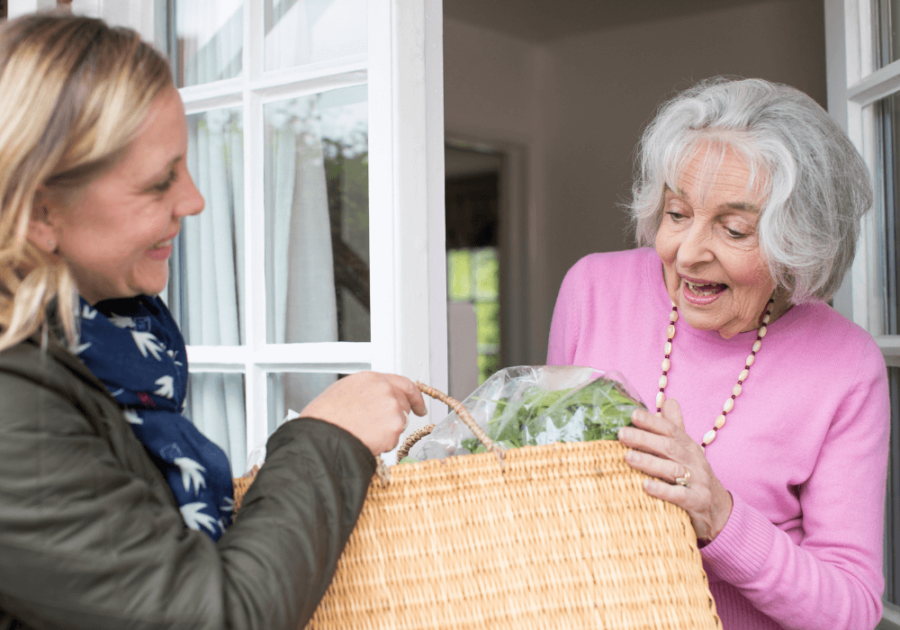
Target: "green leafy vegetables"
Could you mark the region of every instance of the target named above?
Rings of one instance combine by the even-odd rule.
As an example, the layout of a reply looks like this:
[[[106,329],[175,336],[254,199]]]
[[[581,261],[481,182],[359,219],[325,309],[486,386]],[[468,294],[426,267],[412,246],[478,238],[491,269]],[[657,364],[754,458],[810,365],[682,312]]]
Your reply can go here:
[[[487,436],[509,448],[516,448],[529,445],[542,445],[557,442],[572,442],[616,439],[619,428],[630,425],[632,410],[645,407],[629,396],[619,382],[603,378],[597,378],[586,385],[574,388],[549,391],[536,386],[528,388],[521,397],[513,400],[507,399],[495,400],[496,408],[486,428]],[[461,441],[462,446],[474,454],[487,450],[475,437]]]

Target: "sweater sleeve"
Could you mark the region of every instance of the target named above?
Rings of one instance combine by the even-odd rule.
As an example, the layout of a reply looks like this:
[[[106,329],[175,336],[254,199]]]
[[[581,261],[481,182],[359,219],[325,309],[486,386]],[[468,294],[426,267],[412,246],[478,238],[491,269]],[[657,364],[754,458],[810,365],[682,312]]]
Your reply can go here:
[[[216,545],[204,534],[185,528],[177,508],[143,478],[128,470],[92,418],[97,410],[86,409],[33,382],[4,375],[5,397],[0,415],[0,627],[9,616],[36,630],[178,629],[219,630],[224,628],[293,630],[308,621],[334,574],[336,562],[355,524],[374,471],[374,457],[355,437],[334,425],[302,418],[282,425],[268,441],[268,459],[249,492],[240,516]]]
[[[757,608],[786,628],[833,630],[860,630],[877,626],[882,612],[881,596],[884,586],[882,570],[883,523],[890,418],[886,368],[880,353],[870,339],[859,366],[858,375],[830,425],[813,472],[799,489],[804,535],[798,545],[757,510],[733,494],[734,507],[724,530],[700,552],[717,576],[738,589]]]
[[[583,277],[584,259],[568,270],[561,286],[555,306],[551,324],[548,348],[547,365],[573,365],[579,337],[578,322],[578,316],[580,289],[584,283]]]

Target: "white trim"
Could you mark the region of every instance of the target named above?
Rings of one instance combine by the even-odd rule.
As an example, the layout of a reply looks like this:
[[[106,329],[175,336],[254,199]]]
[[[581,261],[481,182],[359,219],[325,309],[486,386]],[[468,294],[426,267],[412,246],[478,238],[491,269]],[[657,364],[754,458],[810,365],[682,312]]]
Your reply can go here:
[[[848,133],[848,115],[847,88],[849,77],[849,49],[857,47],[858,31],[851,32],[850,21],[845,20],[845,9],[853,10],[844,0],[825,0],[824,6],[826,53],[826,67],[828,110],[831,116],[844,131]],[[845,277],[841,286],[834,296],[833,305],[836,310],[849,319],[854,317],[853,278],[858,272],[855,262],[850,271]]]
[[[886,601],[884,604],[882,620],[881,621],[876,628],[876,630],[900,630],[900,609]]]
[[[7,8],[7,15],[8,19],[14,19],[18,17],[39,11],[51,10],[57,8],[57,0],[9,0]]]
[[[445,264],[443,178],[443,109],[441,0],[385,0],[369,3],[370,203],[370,231],[371,293],[378,297],[372,304],[372,366],[374,370],[398,373],[446,391],[447,383],[446,277]],[[432,418],[445,416],[444,406],[429,400]],[[412,417],[407,432],[420,427],[425,421]]]
[[[243,114],[244,136],[243,146],[244,192],[244,284],[243,315],[246,321],[243,341],[251,353],[264,346],[267,340],[267,330],[265,256],[266,247],[265,230],[264,167],[265,159],[263,106],[258,95],[253,92],[252,85],[261,74],[264,57],[264,19],[262,2],[244,2],[243,92]],[[265,370],[256,365],[248,365],[245,380],[246,427],[248,451],[264,442],[268,434],[268,384]]]
[[[354,366],[351,371],[366,369],[371,363],[371,343],[334,342],[326,343],[268,344],[256,347],[246,346],[188,346],[188,359],[191,371],[240,371],[247,364],[264,364],[280,371],[302,371],[335,372],[327,366]]]
[[[449,389],[449,351],[448,347],[446,240],[445,199],[445,169],[443,47],[443,0],[429,0],[424,3],[424,56],[425,122],[427,165],[427,195],[428,271],[427,282],[429,298],[429,332],[428,330],[431,385],[445,392]],[[443,417],[445,408],[438,406]],[[406,434],[414,430],[407,427]]]
[[[900,91],[900,61],[895,61],[869,75],[849,88],[847,92],[847,99],[863,106],[868,105]]]
[[[266,101],[285,99],[367,83],[367,73],[365,69],[353,68],[338,74],[293,80],[288,82],[275,83],[267,80],[251,82],[228,80],[180,89],[188,113],[240,104],[247,93],[255,93]]]
[[[900,336],[889,335],[891,336],[879,336],[875,337],[876,342],[883,355],[888,366],[895,367],[900,367]]]
[[[394,35],[392,1],[369,1],[368,43],[369,47],[369,163],[370,295],[378,297],[370,302],[370,317],[372,337],[373,370],[389,372],[397,371],[397,364],[394,358],[396,307],[395,293],[398,288],[394,282],[396,262],[393,255],[395,250],[394,209],[396,203],[392,178],[396,168],[393,142],[394,130],[392,111],[394,99],[393,90],[395,80],[393,62]]]

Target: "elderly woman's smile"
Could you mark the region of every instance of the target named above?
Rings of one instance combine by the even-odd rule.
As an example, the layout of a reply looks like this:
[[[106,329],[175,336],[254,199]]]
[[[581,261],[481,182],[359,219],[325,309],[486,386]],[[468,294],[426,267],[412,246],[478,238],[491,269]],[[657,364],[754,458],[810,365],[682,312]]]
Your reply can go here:
[[[721,153],[701,144],[686,163],[675,187],[666,191],[663,220],[656,238],[656,250],[662,261],[667,289],[672,300],[688,323],[694,328],[718,331],[723,338],[729,338],[740,332],[754,329],[775,287],[757,238],[756,229],[763,200],[751,183],[751,172],[743,160],[730,148]]]

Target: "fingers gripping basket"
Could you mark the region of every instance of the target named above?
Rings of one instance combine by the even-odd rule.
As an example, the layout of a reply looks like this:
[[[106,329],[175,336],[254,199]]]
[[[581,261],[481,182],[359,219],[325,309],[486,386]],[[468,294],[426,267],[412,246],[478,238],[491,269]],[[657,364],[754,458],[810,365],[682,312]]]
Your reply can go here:
[[[514,628],[525,629],[721,629],[688,515],[679,508],[647,496],[640,487],[644,477],[624,463],[625,448],[617,442],[600,441],[519,448],[505,452],[500,463],[496,451],[392,467],[388,484],[374,479],[361,515],[338,564],[336,575],[307,629],[409,630]],[[420,384],[422,390],[450,403],[461,416],[459,403]]]

